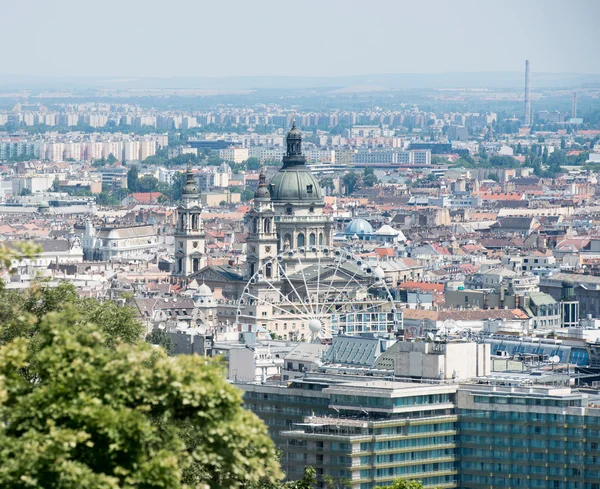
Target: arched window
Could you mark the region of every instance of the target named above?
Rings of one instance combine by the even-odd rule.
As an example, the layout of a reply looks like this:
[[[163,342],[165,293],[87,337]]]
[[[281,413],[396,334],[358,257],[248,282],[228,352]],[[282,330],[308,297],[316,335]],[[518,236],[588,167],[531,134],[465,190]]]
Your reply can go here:
[[[297,237],[297,246],[299,247],[303,247],[305,244],[305,237],[303,233],[299,233]]]
[[[193,271],[194,273],[199,271],[199,264],[200,262],[198,258],[194,258],[193,261]]]
[[[265,233],[270,233],[270,220],[269,218],[265,218],[264,220],[264,224],[263,228]]]
[[[178,261],[178,271],[181,273],[183,273],[183,258],[179,258]]]
[[[309,237],[309,244],[312,246],[316,244],[316,235],[313,233],[311,233]]]
[[[320,233],[319,236],[319,245],[322,246],[323,244],[323,233]]]
[[[266,278],[272,278],[272,263],[267,263],[265,267],[265,274]]]
[[[250,265],[250,275],[253,276],[255,272],[255,264],[253,263],[251,264]]]

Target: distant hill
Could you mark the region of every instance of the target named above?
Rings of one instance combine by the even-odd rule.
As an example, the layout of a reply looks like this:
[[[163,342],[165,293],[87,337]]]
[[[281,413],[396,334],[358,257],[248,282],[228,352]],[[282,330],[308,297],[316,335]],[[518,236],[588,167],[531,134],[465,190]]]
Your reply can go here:
[[[407,74],[384,74],[334,77],[284,77],[280,76],[234,77],[159,77],[147,78],[125,77],[41,77],[10,75],[0,75],[0,90],[31,89],[51,90],[70,89],[197,89],[214,90],[285,89],[292,90],[319,89],[325,91],[329,89],[345,89],[355,87],[361,91],[378,90],[460,88],[523,89],[524,81],[524,72],[479,72],[475,73]],[[532,73],[532,90],[544,89],[571,88],[587,86],[600,86],[600,75],[569,73]]]

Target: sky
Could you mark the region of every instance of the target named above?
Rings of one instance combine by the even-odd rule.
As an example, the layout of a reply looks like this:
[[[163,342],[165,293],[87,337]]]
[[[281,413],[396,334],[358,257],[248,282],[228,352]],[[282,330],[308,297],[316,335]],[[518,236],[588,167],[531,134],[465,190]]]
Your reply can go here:
[[[210,0],[0,0],[0,40],[2,47],[0,73],[7,75],[126,77],[219,76],[341,76],[366,74],[522,71],[525,59],[530,59],[532,70],[539,72],[600,74],[600,30],[596,27],[600,14],[599,0]]]

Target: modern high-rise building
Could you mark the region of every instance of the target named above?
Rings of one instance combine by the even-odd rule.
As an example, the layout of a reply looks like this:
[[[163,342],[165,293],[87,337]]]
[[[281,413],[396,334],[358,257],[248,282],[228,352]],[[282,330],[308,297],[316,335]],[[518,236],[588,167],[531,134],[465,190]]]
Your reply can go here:
[[[351,489],[371,489],[388,485],[396,478],[420,480],[426,488],[495,489],[500,488],[545,489],[600,489],[600,395],[577,391],[564,384],[565,376],[548,371],[537,376],[505,375],[498,377],[488,374],[472,379],[453,379],[401,377],[397,372],[384,377],[378,364],[370,374],[361,369],[338,365],[324,366],[284,383],[242,383],[245,405],[265,421],[271,436],[282,453],[282,466],[290,480],[301,478],[305,466],[313,466],[317,474],[317,488],[324,488],[328,476],[343,482]],[[427,355],[418,358],[416,352],[405,367],[408,375]],[[434,342],[429,356],[438,356],[443,363],[446,354],[433,347],[443,344]],[[457,362],[457,356],[467,357],[466,350],[460,354],[454,352],[445,359]]]
[[[459,433],[458,468],[460,487],[465,489],[514,488],[571,489],[600,489],[600,400],[590,398],[585,394],[574,392],[568,387],[523,387],[480,385],[466,385],[459,389],[457,398]]]

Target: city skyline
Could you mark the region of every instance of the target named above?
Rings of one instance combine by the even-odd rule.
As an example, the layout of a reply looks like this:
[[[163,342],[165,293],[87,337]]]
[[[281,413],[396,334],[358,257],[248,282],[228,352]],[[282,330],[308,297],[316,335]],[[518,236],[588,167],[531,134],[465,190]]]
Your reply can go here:
[[[0,74],[37,76],[152,77],[187,76],[350,76],[370,74],[494,72],[499,71],[522,71],[523,59],[535,61],[535,71],[541,73],[600,73],[600,59],[593,53],[600,38],[591,21],[600,14],[600,4],[589,1],[572,2],[566,10],[558,1],[518,3],[513,1],[495,5],[471,1],[410,3],[383,1],[370,5],[330,2],[320,4],[310,1],[301,4],[264,1],[250,5],[242,2],[212,3],[174,2],[168,10],[156,2],[105,2],[102,9],[91,10],[84,4],[70,0],[48,3],[33,0],[3,5],[6,38],[13,40],[14,49],[6,50]],[[58,63],[48,53],[61,51],[67,45],[74,63]],[[22,21],[25,17],[34,36],[23,36]],[[56,29],[56,23],[47,20],[57,17],[64,23],[64,29]],[[256,57],[259,52],[269,53],[267,58]]]

